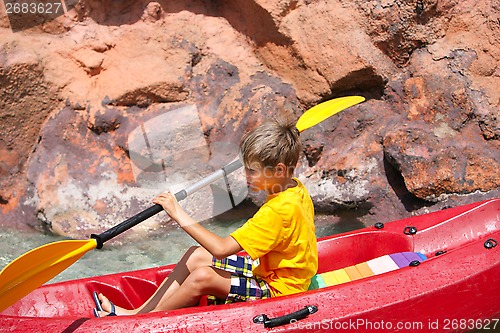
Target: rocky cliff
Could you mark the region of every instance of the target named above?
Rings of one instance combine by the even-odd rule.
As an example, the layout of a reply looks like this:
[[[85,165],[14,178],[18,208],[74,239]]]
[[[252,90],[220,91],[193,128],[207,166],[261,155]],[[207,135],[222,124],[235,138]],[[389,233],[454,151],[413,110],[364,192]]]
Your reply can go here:
[[[123,1],[80,0],[67,2],[66,14],[42,20],[36,15],[5,15],[8,8],[0,8],[0,194],[1,224],[7,228],[28,226],[72,237],[85,237],[92,232],[100,232],[149,206],[151,198],[163,190],[165,179],[182,174],[193,179],[230,161],[237,153],[235,147],[241,135],[267,117],[287,111],[297,117],[308,108],[328,99],[348,95],[364,95],[368,100],[303,133],[305,148],[298,174],[309,188],[318,211],[326,214],[329,224],[347,218],[367,225],[455,205],[500,196],[500,4],[496,1],[311,0]],[[153,128],[166,132],[193,114],[197,129],[180,131],[156,147],[145,135]],[[167,146],[168,156],[141,166],[140,158],[158,151]],[[164,225],[159,217],[137,228],[135,232],[160,230]],[[148,144],[140,152],[131,148],[133,132]],[[191,203],[193,213],[206,208],[202,199]],[[140,174],[151,182],[139,181]]]

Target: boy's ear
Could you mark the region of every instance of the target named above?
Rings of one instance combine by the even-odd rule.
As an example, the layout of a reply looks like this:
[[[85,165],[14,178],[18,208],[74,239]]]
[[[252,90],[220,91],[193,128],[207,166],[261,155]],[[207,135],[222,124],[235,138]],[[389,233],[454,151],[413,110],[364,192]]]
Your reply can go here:
[[[287,175],[287,167],[286,165],[282,163],[278,163],[275,168],[276,176],[281,177],[283,177]]]

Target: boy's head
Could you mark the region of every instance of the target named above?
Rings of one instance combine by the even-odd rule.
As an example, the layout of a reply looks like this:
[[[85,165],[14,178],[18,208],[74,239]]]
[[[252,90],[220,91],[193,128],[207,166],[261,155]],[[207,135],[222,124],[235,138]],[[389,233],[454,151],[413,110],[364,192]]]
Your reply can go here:
[[[295,123],[290,117],[278,117],[267,121],[245,135],[244,135],[240,144],[240,149],[243,159],[244,164],[247,168],[252,164],[258,163],[262,168],[274,168],[280,163],[284,164],[291,173],[296,166],[302,147],[298,129],[296,128]]]

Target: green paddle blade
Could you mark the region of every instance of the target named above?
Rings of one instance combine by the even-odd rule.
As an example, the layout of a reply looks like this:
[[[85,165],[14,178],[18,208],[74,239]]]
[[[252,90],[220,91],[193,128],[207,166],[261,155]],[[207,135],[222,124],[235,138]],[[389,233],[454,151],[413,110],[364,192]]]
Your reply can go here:
[[[306,111],[299,119],[296,125],[297,129],[301,132],[309,128],[314,126],[337,113],[345,109],[355,105],[364,101],[366,98],[359,96],[348,96],[330,100],[317,105]]]
[[[50,280],[75,262],[85,254],[97,246],[96,240],[92,239],[88,240],[69,240],[50,243],[39,247],[30,251],[19,257],[4,268],[0,273],[0,313],[20,299],[27,295],[41,285]]]

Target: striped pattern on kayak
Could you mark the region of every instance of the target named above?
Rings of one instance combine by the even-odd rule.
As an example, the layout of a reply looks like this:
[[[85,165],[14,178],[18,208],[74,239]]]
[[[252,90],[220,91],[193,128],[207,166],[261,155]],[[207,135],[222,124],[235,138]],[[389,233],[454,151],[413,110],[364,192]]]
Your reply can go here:
[[[385,273],[409,266],[412,262],[416,261],[421,262],[428,258],[423,254],[418,252],[401,252],[378,257],[358,264],[328,272],[324,272],[316,275],[311,279],[309,290],[312,290],[337,285],[356,280]]]

